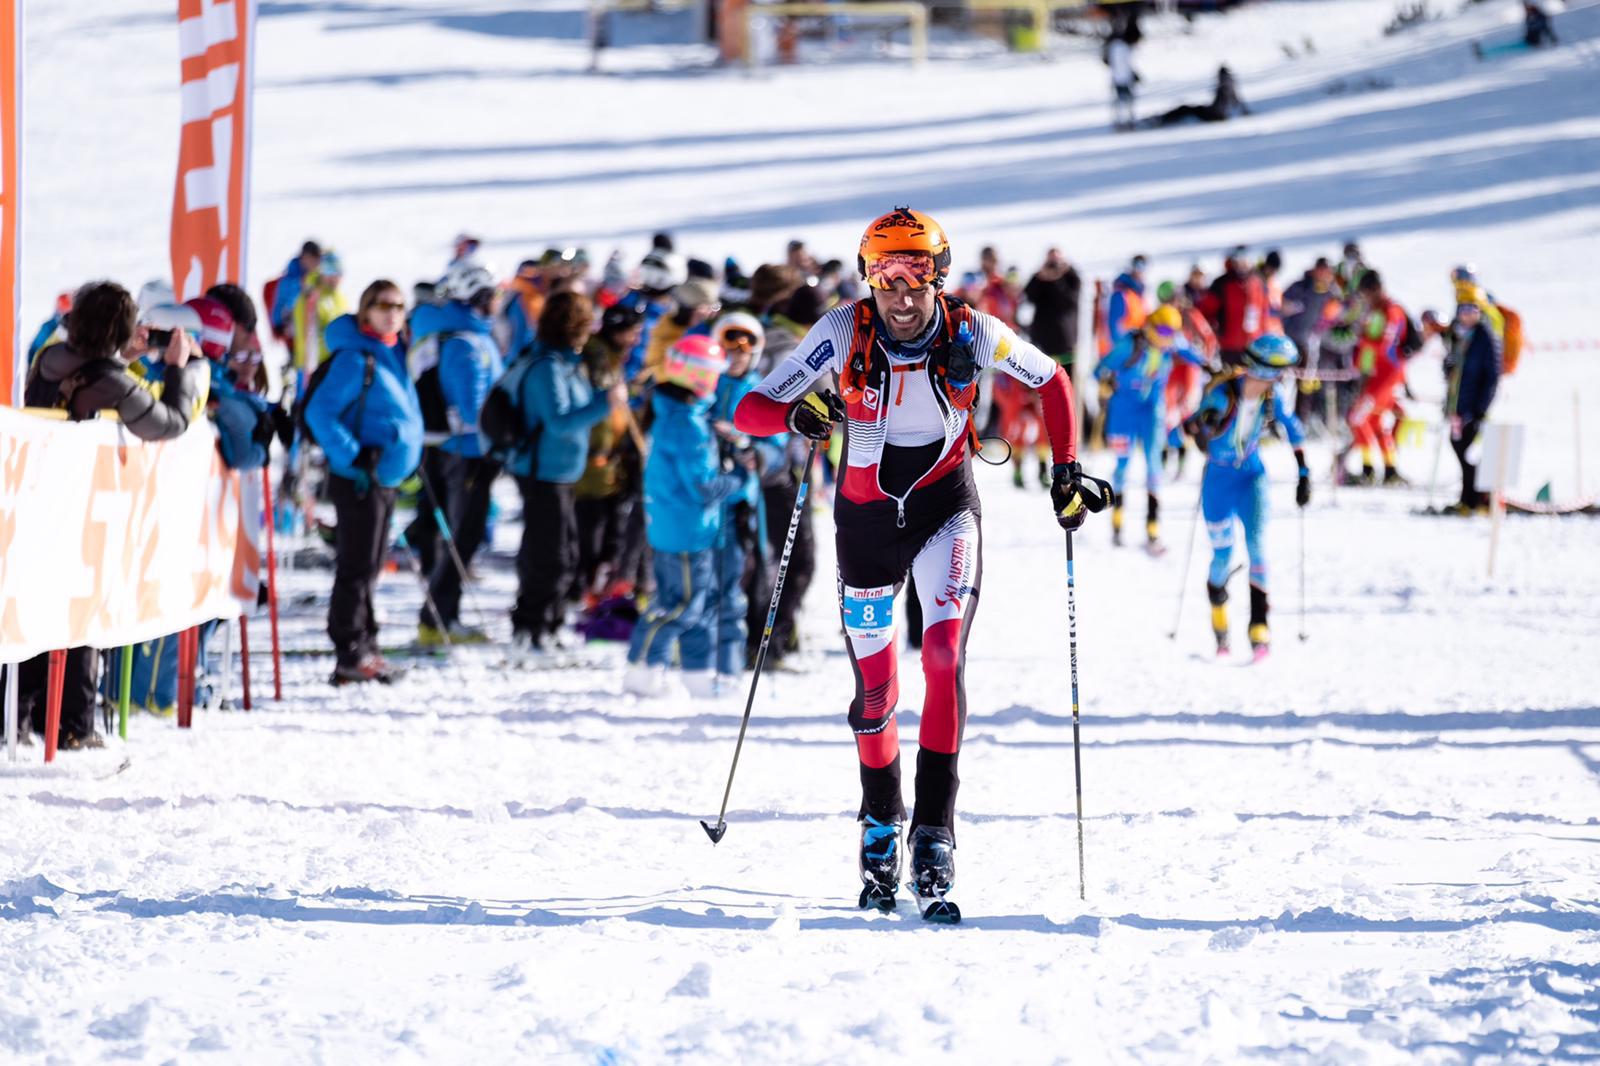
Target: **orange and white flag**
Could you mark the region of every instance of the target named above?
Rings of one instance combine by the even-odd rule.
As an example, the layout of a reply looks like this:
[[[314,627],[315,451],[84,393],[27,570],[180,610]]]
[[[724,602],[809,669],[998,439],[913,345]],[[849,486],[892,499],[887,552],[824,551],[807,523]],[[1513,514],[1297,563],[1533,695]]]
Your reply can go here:
[[[20,234],[21,150],[20,131],[22,79],[21,56],[21,0],[0,0],[0,405],[20,406],[26,356],[20,335],[18,312],[20,284]]]
[[[202,294],[209,286],[225,280],[243,285],[249,202],[250,136],[253,111],[253,40],[256,0],[177,0],[182,77],[181,94],[182,118],[180,153],[172,215],[171,250],[174,288],[182,301]]]

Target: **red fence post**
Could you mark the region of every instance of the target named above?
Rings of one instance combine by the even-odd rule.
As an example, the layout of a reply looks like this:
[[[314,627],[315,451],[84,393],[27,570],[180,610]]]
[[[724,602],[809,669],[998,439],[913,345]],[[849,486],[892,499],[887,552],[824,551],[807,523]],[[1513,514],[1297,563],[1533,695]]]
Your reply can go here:
[[[250,711],[252,707],[250,672],[250,659],[248,629],[248,617],[242,614],[239,618],[240,635],[241,661],[242,703],[245,711]]]
[[[196,629],[190,628],[180,632],[178,636],[178,660],[177,727],[186,729],[192,726],[196,637]]]
[[[45,735],[45,763],[53,762],[56,753],[62,706],[67,651],[55,650],[48,653]]]
[[[265,504],[268,584],[268,601],[274,681],[274,700],[282,702],[281,666],[281,650],[279,636],[279,626],[276,559],[274,537],[275,517],[270,472],[270,462],[262,467]]]

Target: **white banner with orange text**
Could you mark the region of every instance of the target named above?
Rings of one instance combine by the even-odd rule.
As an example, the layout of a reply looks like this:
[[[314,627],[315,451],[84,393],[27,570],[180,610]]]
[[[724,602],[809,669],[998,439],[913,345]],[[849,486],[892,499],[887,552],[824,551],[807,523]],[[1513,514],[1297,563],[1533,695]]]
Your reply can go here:
[[[259,476],[247,476],[243,500],[240,475],[223,467],[212,425],[202,420],[177,440],[146,444],[112,421],[70,423],[0,408],[0,662],[18,662],[45,651],[81,646],[109,648],[150,640],[217,618],[232,618],[255,609],[261,559],[262,512]]]

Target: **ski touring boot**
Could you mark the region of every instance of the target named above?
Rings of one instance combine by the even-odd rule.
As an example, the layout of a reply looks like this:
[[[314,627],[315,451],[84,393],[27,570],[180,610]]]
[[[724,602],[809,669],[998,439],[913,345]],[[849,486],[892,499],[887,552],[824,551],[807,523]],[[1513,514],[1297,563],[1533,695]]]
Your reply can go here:
[[[1112,527],[1112,540],[1113,546],[1119,547],[1123,545],[1123,503],[1121,494],[1113,492],[1112,497],[1111,523]]]
[[[1207,582],[1207,594],[1211,607],[1211,622],[1216,644],[1216,655],[1218,659],[1226,659],[1229,655],[1228,617],[1226,608],[1227,592],[1225,585],[1214,585]]]
[[[939,924],[955,924],[961,921],[960,911],[955,903],[945,898],[953,885],[955,871],[953,833],[947,828],[922,825],[914,829],[910,837],[912,889],[924,920]]]
[[[859,860],[859,871],[864,885],[858,903],[860,909],[871,907],[885,913],[893,911],[897,903],[896,891],[902,865],[902,851],[900,839],[901,825],[895,822],[882,822],[869,815],[862,819]]]
[[[1160,539],[1159,502],[1156,496],[1152,495],[1148,497],[1146,529],[1147,538],[1145,550],[1151,557],[1159,557],[1165,554],[1167,549]]]
[[[1268,599],[1266,591],[1252,584],[1250,590],[1250,622],[1248,633],[1252,649],[1252,663],[1259,663],[1266,659],[1270,650],[1270,635],[1267,623]]]

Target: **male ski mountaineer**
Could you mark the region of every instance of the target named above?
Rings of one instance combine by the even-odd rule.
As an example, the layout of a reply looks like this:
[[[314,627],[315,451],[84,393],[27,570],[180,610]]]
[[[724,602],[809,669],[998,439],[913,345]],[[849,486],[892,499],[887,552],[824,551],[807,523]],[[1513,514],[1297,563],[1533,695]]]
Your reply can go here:
[[[845,445],[835,510],[841,612],[857,688],[848,719],[856,735],[862,785],[861,905],[891,909],[901,866],[901,828],[905,821],[895,709],[898,696],[894,599],[908,572],[914,576],[923,614],[922,662],[926,685],[909,841],[913,887],[930,920],[957,921],[960,913],[942,898],[954,882],[954,813],[958,754],[965,719],[964,652],[981,581],[980,507],[969,459],[978,372],[992,366],[1040,392],[1052,454],[1052,504],[1063,528],[1075,529],[1106,501],[1084,482],[1075,454],[1072,389],[1065,371],[1002,323],[942,293],[952,255],[943,227],[924,213],[898,208],[870,223],[861,240],[857,268],[871,288],[871,299],[843,304],[829,312],[742,402],[735,413],[736,428],[753,436],[793,431],[820,442],[829,439],[835,420],[845,421]],[[829,371],[839,376],[840,396],[810,390]]]

